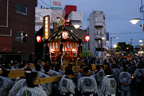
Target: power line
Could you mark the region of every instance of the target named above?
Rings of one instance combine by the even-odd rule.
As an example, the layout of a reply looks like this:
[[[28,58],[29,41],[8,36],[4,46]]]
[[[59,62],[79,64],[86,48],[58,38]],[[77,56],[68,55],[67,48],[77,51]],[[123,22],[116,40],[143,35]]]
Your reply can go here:
[[[49,7],[50,9],[50,7],[47,3],[42,0],[41,0],[42,2],[43,3]],[[51,10],[51,11],[55,11],[59,16],[63,16],[55,10]],[[49,10],[48,9],[48,11],[49,11]]]
[[[108,33],[111,34],[129,34],[129,35],[133,34],[137,34],[144,33],[144,32],[128,32],[122,33],[124,32],[120,33]]]
[[[9,6],[10,6],[15,9],[15,4],[17,4],[11,1],[9,1]],[[28,10],[28,13],[32,14],[36,14],[38,13],[34,13],[31,9],[30,11],[30,8],[26,9]],[[1,3],[6,4],[6,3],[1,1]],[[37,14],[40,16],[43,16],[39,14]],[[7,0],[6,2],[8,2]],[[23,9],[24,9],[24,8],[23,7]]]

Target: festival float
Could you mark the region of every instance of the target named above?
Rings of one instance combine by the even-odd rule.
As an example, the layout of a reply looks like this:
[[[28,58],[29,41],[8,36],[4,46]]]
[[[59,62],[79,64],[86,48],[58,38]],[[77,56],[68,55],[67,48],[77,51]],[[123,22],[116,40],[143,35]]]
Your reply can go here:
[[[52,61],[57,60],[58,57],[61,56],[62,56],[62,59],[65,60],[77,60],[78,54],[80,50],[80,48],[82,51],[82,47],[81,49],[80,47],[81,42],[82,43],[81,39],[80,39],[74,34],[63,24],[65,24],[63,21],[62,25],[60,22],[58,25],[58,30],[50,36],[47,40],[47,45],[49,49],[50,56]]]

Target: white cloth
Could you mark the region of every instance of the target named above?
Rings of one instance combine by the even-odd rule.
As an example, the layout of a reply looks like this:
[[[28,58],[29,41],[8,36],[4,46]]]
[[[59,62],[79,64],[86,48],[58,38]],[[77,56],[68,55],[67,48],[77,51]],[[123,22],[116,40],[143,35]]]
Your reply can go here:
[[[143,69],[136,69],[133,75],[134,77],[135,79],[136,77],[136,82],[141,82],[141,80],[137,77],[142,76],[144,76],[144,72]]]
[[[95,76],[97,81],[100,82],[101,82],[105,75],[105,73],[103,69],[102,69],[96,73]]]
[[[11,89],[14,84],[14,83],[10,78],[6,77],[0,76],[0,96],[8,96],[8,93],[10,89]]]
[[[109,95],[107,94],[113,95],[111,94],[116,94],[116,88],[117,84],[114,78],[112,78],[114,77],[110,75],[106,75],[103,79],[102,81],[101,92],[102,94]]]
[[[122,84],[131,84],[131,77],[130,73],[126,72],[121,72],[119,76],[119,82]]]
[[[15,95],[18,96],[47,96],[44,90],[38,87],[30,88],[26,86],[24,87],[18,91],[19,92]]]
[[[54,70],[52,70],[48,72],[50,73],[48,74],[51,74],[51,76],[58,76],[62,75],[62,72],[60,71],[58,72]]]
[[[81,77],[78,81],[78,85],[77,86],[79,92],[80,90],[81,94],[85,93],[90,92],[95,94],[98,93],[97,83],[93,75],[89,76]]]
[[[15,96],[18,91],[25,86],[26,86],[26,79],[21,79],[17,81],[11,89],[8,96]]]
[[[63,93],[68,93],[75,94],[75,85],[73,81],[70,79],[64,77],[67,75],[63,75],[63,76],[60,81],[58,90],[59,90],[61,95],[63,95]]]

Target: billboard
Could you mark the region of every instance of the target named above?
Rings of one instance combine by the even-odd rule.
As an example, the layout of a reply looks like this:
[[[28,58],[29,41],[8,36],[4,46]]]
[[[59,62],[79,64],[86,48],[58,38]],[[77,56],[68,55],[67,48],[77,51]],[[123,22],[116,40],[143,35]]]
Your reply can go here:
[[[62,0],[51,0],[51,9],[62,9]]]

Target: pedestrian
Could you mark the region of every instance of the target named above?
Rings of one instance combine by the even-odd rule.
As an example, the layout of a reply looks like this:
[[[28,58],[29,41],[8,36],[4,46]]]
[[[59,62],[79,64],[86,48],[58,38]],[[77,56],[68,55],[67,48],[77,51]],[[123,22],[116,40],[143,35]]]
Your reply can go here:
[[[28,85],[19,90],[17,94],[15,95],[18,96],[47,96],[44,90],[38,87],[39,81],[39,77],[37,72],[30,72],[32,73],[28,73],[26,76],[26,84]]]
[[[8,75],[10,71],[10,67],[9,66],[4,64],[2,67],[2,73],[0,75],[0,96],[8,96],[9,91],[12,87],[14,84],[14,83],[8,76]]]
[[[95,72],[95,76],[98,86],[101,86],[101,82],[105,75],[104,70],[100,68],[100,65],[97,65],[96,67],[97,71]]]
[[[135,71],[133,75],[136,81],[136,89],[137,93],[136,91],[137,95],[138,96],[143,96],[143,94],[144,86],[143,88],[144,82],[144,75],[142,67],[143,69],[143,65],[142,64],[138,64],[138,67]]]
[[[125,72],[121,72],[119,76],[119,80],[121,87],[121,96],[131,96],[130,94],[130,90],[131,78],[131,74],[127,72],[127,67],[125,67],[127,66],[123,67],[123,71]],[[127,95],[125,95],[125,94],[126,94]]]
[[[83,70],[84,74],[85,75],[78,80],[77,88],[79,92],[80,92],[82,96],[97,96],[98,92],[97,83],[95,79],[94,75],[91,75],[91,70],[89,70],[89,67],[85,67]]]
[[[26,81],[25,77],[24,76],[24,78],[21,79],[16,82],[13,86],[9,92],[9,95],[7,96],[15,96],[19,90],[25,86],[26,86]],[[31,73],[33,71],[29,68],[30,67],[24,69],[24,71],[26,77],[27,72],[28,73]]]
[[[101,94],[104,94],[106,96],[116,96],[116,89],[117,85],[116,81],[113,76],[112,73],[112,71],[109,67],[105,69],[105,75],[107,75],[103,78],[101,86]]]
[[[70,66],[69,66],[65,68],[65,76],[64,74],[60,81],[59,86],[59,88],[58,88],[60,92],[61,95],[64,96],[74,96],[75,94],[75,84],[73,80],[74,76],[73,78],[74,74],[74,72],[72,71]]]
[[[42,86],[42,87],[45,92],[46,92],[47,96],[51,95],[52,91],[52,83],[45,83],[40,85]],[[45,75],[44,73],[41,78],[47,78],[51,76],[48,74],[50,68],[49,65],[44,65],[44,69],[43,67],[44,71]]]
[[[42,69],[40,65],[36,65],[35,67],[37,74],[38,72],[39,78],[47,78],[51,76],[48,75],[44,73],[48,73],[49,69],[45,69],[47,68],[46,67],[48,68],[48,66],[46,66],[44,67],[45,72],[40,71],[42,70]],[[42,86],[44,91],[45,91],[47,95],[50,95],[52,88],[51,90],[52,86],[51,83],[47,83],[45,84],[41,84],[41,86]]]

